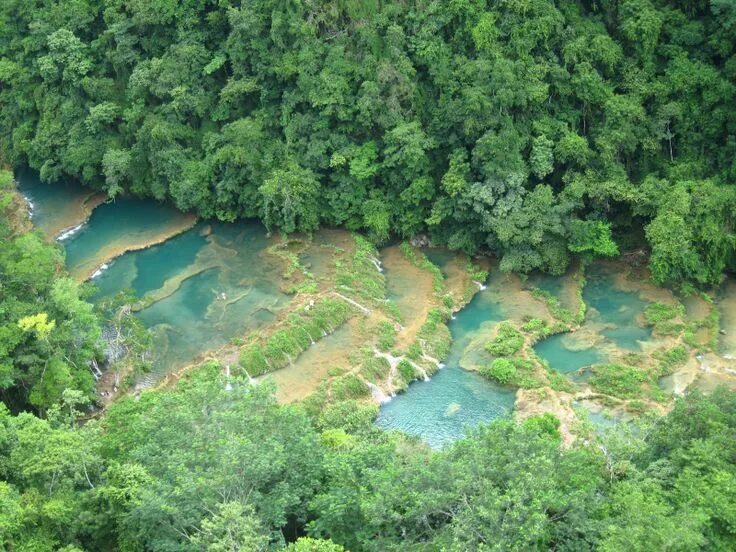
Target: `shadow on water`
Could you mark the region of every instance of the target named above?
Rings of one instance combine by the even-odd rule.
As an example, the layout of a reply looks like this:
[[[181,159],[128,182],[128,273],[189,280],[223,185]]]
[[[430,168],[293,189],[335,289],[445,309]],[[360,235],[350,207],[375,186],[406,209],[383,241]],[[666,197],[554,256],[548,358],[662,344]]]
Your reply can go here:
[[[18,189],[31,203],[32,207],[31,216],[34,226],[39,229],[50,239],[54,238],[63,230],[79,225],[89,216],[89,210],[96,202],[90,201],[96,193],[76,182],[64,180],[52,183],[45,183],[41,181],[37,172],[27,168],[23,168],[16,171],[15,177],[18,183]]]
[[[423,248],[421,250],[433,264],[440,268],[444,275],[448,277],[447,266],[448,264],[457,257],[458,253],[442,247],[429,247]]]

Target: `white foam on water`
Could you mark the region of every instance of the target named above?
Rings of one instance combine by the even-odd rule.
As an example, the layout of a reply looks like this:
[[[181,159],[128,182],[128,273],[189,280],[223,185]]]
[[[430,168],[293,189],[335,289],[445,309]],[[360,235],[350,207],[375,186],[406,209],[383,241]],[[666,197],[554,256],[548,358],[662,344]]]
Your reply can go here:
[[[86,225],[85,221],[75,226],[64,231],[57,236],[56,240],[60,242],[68,239],[74,235]]]
[[[90,277],[90,279],[94,279],[101,275],[105,270],[109,268],[109,264],[105,263],[99,266],[99,267]]]

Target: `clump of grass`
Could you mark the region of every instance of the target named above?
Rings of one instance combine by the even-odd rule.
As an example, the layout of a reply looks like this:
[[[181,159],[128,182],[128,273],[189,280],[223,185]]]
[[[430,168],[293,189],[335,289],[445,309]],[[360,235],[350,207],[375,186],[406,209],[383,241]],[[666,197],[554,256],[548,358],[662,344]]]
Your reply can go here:
[[[413,360],[418,360],[422,355],[422,351],[421,346],[418,342],[414,341],[407,349],[406,354],[407,357]]]
[[[685,327],[681,320],[685,315],[685,309],[683,305],[679,303],[675,305],[667,305],[663,303],[657,302],[647,305],[644,311],[644,317],[647,324],[653,327],[653,331],[659,335],[671,335],[669,336],[679,335]]]
[[[663,376],[671,374],[676,366],[682,365],[687,360],[688,356],[687,351],[684,346],[677,346],[667,350],[655,352],[653,356],[659,360],[658,367],[658,375]]]
[[[601,393],[624,399],[633,399],[640,398],[643,394],[643,384],[649,381],[649,376],[645,371],[639,368],[631,366],[616,364],[603,364],[592,367],[592,376],[589,381],[589,385]]]
[[[438,308],[433,308],[429,312],[426,320],[417,334],[419,339],[423,340],[424,344],[424,348],[429,355],[439,359],[445,358],[449,352],[452,339],[448,328],[445,323],[449,319],[450,315],[449,311]]]
[[[385,352],[391,349],[394,345],[396,341],[396,330],[390,322],[384,320],[378,324],[377,329],[378,340],[377,345],[378,349]]]
[[[346,374],[346,375],[338,378],[333,381],[331,385],[331,390],[332,398],[337,401],[341,401],[351,399],[356,399],[367,395],[370,391],[367,385],[359,378],[353,374]]]
[[[432,274],[433,282],[433,290],[436,295],[440,295],[444,290],[444,276],[439,268],[427,258],[424,253],[415,249],[407,242],[400,243],[400,249],[403,255],[415,266]]]
[[[387,359],[383,357],[376,357],[372,355],[361,364],[360,373],[367,381],[374,383],[385,380],[388,376],[390,369],[390,365]]]
[[[553,333],[558,333],[554,331],[557,327],[550,327],[548,323],[544,320],[536,318],[531,318],[521,326],[522,330],[533,337],[535,341],[546,338]],[[567,329],[564,325],[560,327],[561,332]]]
[[[556,391],[572,392],[574,390],[574,386],[572,382],[566,377],[560,373],[554,370],[550,369],[547,373],[547,378],[549,382],[551,388]]]
[[[241,349],[239,364],[252,376],[259,375],[283,367],[309,347],[313,341],[317,341],[344,323],[353,314],[353,308],[347,303],[340,299],[323,299],[312,307],[292,313],[284,321],[283,326],[264,340],[257,339]]]
[[[397,304],[393,301],[388,300],[384,305],[384,309],[389,315],[393,319],[400,323],[403,322],[403,318]]]
[[[474,264],[471,260],[468,260],[466,267],[466,271],[472,280],[478,282],[485,283],[489,276],[489,272],[483,269],[479,266]]]
[[[341,292],[350,296],[359,302],[366,301],[375,304],[383,304],[385,296],[385,278],[382,273],[378,271],[374,262],[378,257],[378,253],[374,245],[360,235],[354,234],[355,251],[348,260],[337,260],[335,264],[336,268],[335,283]]]
[[[412,364],[406,360],[401,360],[397,366],[397,370],[403,381],[408,384],[410,382],[418,378],[419,374]]]
[[[313,293],[317,291],[317,285],[313,274],[308,271],[306,267],[302,264],[298,253],[304,250],[309,245],[302,240],[296,239],[290,239],[284,236],[280,242],[269,247],[267,252],[279,258],[284,262],[285,268],[282,274],[282,278],[287,281],[292,281],[285,290],[288,293]]]
[[[533,297],[544,302],[547,306],[550,313],[553,317],[567,325],[573,324],[580,316],[576,318],[570,310],[563,307],[557,297],[546,291],[538,288],[537,288],[532,291]],[[584,308],[581,316],[584,318]],[[584,303],[581,298],[581,302],[584,306]],[[579,321],[583,321],[581,317]]]

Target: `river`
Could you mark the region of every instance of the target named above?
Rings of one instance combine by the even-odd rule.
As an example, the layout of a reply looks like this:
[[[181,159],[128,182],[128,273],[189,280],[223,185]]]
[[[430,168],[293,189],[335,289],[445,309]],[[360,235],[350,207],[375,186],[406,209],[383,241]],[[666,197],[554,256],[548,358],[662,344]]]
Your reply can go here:
[[[17,171],[20,191],[31,201],[33,224],[64,246],[68,270],[81,281],[88,278],[97,285],[96,301],[126,289],[141,300],[138,316],[154,335],[153,370],[138,377],[136,388],[149,387],[171,372],[202,359],[207,353],[272,324],[295,298],[281,286],[283,267],[267,251],[278,242],[259,222],[208,223],[151,200],[124,198],[106,202],[101,196],[70,183],[44,185],[31,170]],[[476,373],[489,359],[483,348],[502,321],[551,320],[546,305],[531,294],[535,287],[546,291],[572,312],[577,309],[573,274],[556,277],[533,275],[526,279],[492,270],[489,280],[447,324],[453,341],[440,370],[426,381],[417,381],[382,405],[376,424],[418,436],[437,448],[460,437],[467,427],[513,414],[518,391],[493,382]],[[582,325],[573,333],[558,333],[536,343],[532,350],[553,370],[576,382],[591,366],[652,352],[663,344],[642,321],[645,307],[655,300],[676,301],[672,293],[620,279],[621,266],[608,263],[590,267],[582,295],[588,309]],[[351,370],[351,354],[367,342],[365,323],[355,318],[274,374],[280,401],[291,402],[314,392],[325,378]],[[677,375],[663,387],[678,393],[696,380],[711,388],[733,371],[733,356],[736,352],[736,284],[729,280],[716,294],[722,311],[718,350],[691,357],[691,375]],[[432,278],[406,262],[395,245],[381,251],[375,266],[383,272],[385,263],[386,300],[396,304],[405,328],[419,327],[428,314],[422,303],[431,293]],[[334,269],[332,252],[344,249],[350,234],[341,230],[319,231],[299,257],[318,284]],[[458,272],[457,255],[441,248],[426,249],[427,258],[449,277]],[[597,406],[592,417],[603,419]],[[693,316],[705,316],[708,307]]]

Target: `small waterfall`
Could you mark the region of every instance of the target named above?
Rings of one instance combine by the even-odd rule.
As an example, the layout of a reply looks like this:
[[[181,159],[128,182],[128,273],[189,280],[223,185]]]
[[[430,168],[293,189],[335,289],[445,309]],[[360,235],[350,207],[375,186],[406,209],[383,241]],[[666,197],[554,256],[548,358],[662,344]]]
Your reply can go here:
[[[24,195],[22,196],[25,201],[27,205],[28,213],[29,218],[32,218],[34,214],[35,210],[35,206],[31,199]]]
[[[385,404],[391,401],[391,396],[387,395],[384,391],[374,384],[369,382],[365,382],[371,391],[372,396],[374,400],[381,404]]]
[[[100,369],[96,359],[93,358],[90,362],[89,364],[92,374],[96,381],[100,381],[99,380],[102,376],[103,375]]]
[[[430,378],[425,370],[421,367],[413,363],[412,363],[415,368],[416,369],[417,369],[422,376],[423,381],[430,381]]]
[[[62,242],[68,239],[74,235],[85,226],[86,222],[83,222],[75,226],[64,230],[56,237],[56,241]]]
[[[374,257],[368,257],[369,260],[373,263],[376,268],[378,272],[383,272],[383,268],[381,264],[381,261],[377,259]]]
[[[249,385],[253,386],[257,384],[258,382],[258,380],[257,379],[252,377],[247,370],[243,369],[243,370],[245,373],[248,380]]]
[[[225,373],[226,381],[225,390],[227,391],[231,391],[232,389],[232,385],[230,379],[231,375],[230,370],[230,366],[228,363],[225,368]]]
[[[473,282],[479,287],[479,291],[483,291],[483,290],[487,289],[487,286],[484,284],[480,282],[476,281]]]

